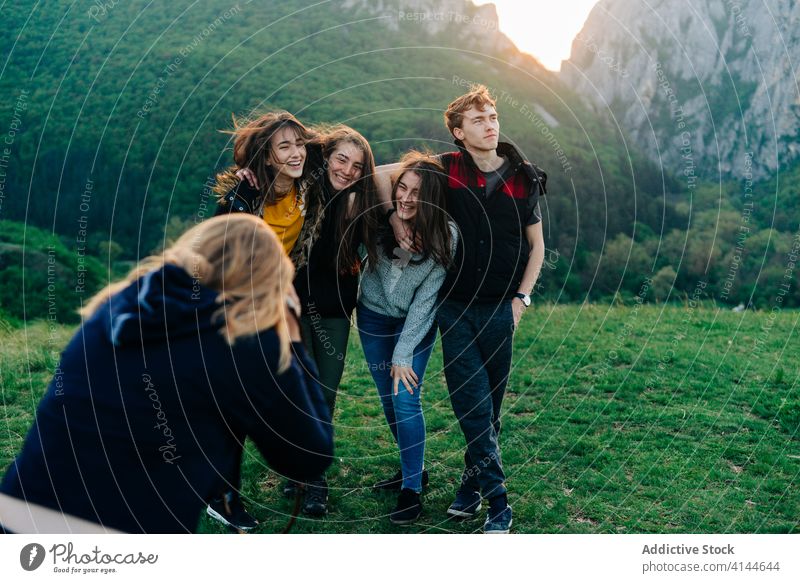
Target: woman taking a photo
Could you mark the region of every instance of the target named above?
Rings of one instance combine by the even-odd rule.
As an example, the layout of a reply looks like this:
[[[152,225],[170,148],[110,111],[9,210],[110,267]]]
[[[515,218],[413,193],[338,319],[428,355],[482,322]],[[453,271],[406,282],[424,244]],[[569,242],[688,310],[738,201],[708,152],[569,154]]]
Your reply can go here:
[[[318,127],[307,131],[315,137],[305,144],[305,165],[300,178],[301,189],[306,195],[306,219],[299,239],[291,253],[298,271],[294,284],[301,301],[303,337],[307,348],[318,369],[318,378],[332,415],[344,367],[352,313],[356,305],[361,261],[358,250],[368,233],[375,231],[379,222],[379,209],[374,181],[374,158],[368,142],[361,134],[346,125]],[[258,167],[281,168],[276,165],[269,166],[270,155],[260,158],[253,156],[235,156],[238,166],[254,158],[255,164],[244,166],[231,175],[242,181],[237,185],[238,190],[262,192],[265,178],[256,171]],[[320,517],[327,512],[328,484],[323,474],[308,483],[303,508],[304,513]],[[295,496],[297,484],[290,480],[284,487],[284,495]],[[264,136],[258,143],[275,143],[273,147],[280,147],[280,137],[269,140]],[[376,258],[376,246],[368,245],[368,256]],[[226,208],[222,199],[219,208]],[[265,175],[269,181],[270,171]]]
[[[424,373],[435,341],[436,329],[433,325],[437,295],[455,250],[457,234],[454,224],[448,222],[444,206],[444,178],[442,165],[434,158],[417,152],[410,152],[401,160],[399,174],[392,184],[392,209],[386,219],[395,211],[422,250],[413,254],[401,250],[387,221],[371,237],[377,240],[377,260],[370,259],[361,279],[361,291],[357,311],[357,322],[365,357],[377,387],[386,420],[400,451],[401,470],[392,478],[376,484],[376,488],[401,490],[396,505],[390,514],[390,520],[397,525],[413,523],[421,513],[420,493],[422,489],[425,441],[425,424],[420,401]]]
[[[330,465],[333,448],[329,414],[300,337],[298,322],[291,306],[298,304],[291,283],[295,271],[274,232],[254,216],[215,217],[192,228],[160,256],[146,260],[124,280],[98,293],[83,310],[84,323],[63,352],[57,373],[37,411],[36,420],[17,459],[11,465],[0,487],[0,521],[9,532],[71,532],[75,517],[125,532],[195,532],[205,502],[222,489],[223,478],[232,474],[241,435],[250,438],[275,471],[302,481],[318,475]],[[65,515],[60,525],[48,521],[54,510]]]

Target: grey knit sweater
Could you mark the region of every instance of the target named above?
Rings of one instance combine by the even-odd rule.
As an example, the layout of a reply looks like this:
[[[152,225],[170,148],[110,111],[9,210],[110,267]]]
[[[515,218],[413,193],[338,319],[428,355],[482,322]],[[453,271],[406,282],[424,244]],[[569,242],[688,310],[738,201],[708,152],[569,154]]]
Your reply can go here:
[[[392,358],[392,365],[411,367],[414,350],[433,325],[438,292],[445,279],[446,268],[430,258],[418,264],[412,262],[422,259],[422,255],[411,255],[398,248],[395,252],[395,257],[390,260],[380,248],[378,263],[374,270],[368,265],[362,271],[359,300],[365,307],[377,313],[394,318],[405,318],[405,322]],[[454,255],[459,233],[454,223],[450,222],[452,251]]]

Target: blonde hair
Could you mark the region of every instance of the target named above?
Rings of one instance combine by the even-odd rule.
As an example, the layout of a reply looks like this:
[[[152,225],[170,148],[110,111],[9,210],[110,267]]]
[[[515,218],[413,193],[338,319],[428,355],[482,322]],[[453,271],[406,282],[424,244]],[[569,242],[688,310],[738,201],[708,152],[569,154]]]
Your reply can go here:
[[[285,371],[291,363],[291,343],[287,322],[287,308],[286,297],[294,276],[294,267],[275,234],[264,221],[250,214],[235,213],[209,219],[188,230],[161,255],[146,258],[121,281],[108,286],[96,294],[79,312],[85,318],[90,317],[113,295],[122,290],[146,273],[170,264],[181,267],[202,285],[218,292],[217,301],[221,306],[212,316],[225,319],[220,332],[231,346],[240,337],[253,335],[275,326],[280,345],[279,372]]]
[[[496,102],[489,90],[485,85],[480,84],[478,85],[472,85],[469,92],[457,98],[449,104],[447,109],[444,114],[445,124],[452,135],[455,128],[461,128],[463,121],[463,113],[474,107],[481,111],[488,106],[492,107],[496,107]]]

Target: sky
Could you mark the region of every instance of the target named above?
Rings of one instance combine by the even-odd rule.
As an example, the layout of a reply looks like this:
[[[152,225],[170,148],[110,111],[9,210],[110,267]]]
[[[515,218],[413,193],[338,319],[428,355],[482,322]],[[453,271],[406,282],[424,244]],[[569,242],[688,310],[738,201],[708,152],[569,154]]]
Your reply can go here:
[[[517,46],[520,50],[533,55],[548,69],[555,71],[560,70],[561,60],[569,57],[572,41],[580,31],[589,13],[598,0],[494,0],[490,2],[483,0],[473,0],[478,5],[492,3],[496,5],[499,18],[499,27]]]

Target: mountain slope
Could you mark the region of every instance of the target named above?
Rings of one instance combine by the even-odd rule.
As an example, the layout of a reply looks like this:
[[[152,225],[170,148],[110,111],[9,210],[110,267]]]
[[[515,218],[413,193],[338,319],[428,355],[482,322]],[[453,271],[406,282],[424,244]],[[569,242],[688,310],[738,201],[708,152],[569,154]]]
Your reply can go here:
[[[441,119],[446,104],[476,81],[489,85],[497,95],[504,136],[550,174],[546,213],[547,244],[570,263],[574,257],[585,263],[586,250],[600,250],[608,236],[633,230],[636,220],[660,231],[665,216],[664,177],[629,145],[620,129],[585,106],[577,95],[531,57],[521,54],[499,30],[493,6],[476,7],[466,0],[343,1],[323,3],[304,1],[242,3],[173,1],[169,3],[129,2],[106,5],[51,0],[43,3],[19,2],[4,10],[5,25],[11,33],[2,40],[8,56],[0,83],[8,96],[26,95],[26,105],[10,156],[9,171],[0,216],[50,228],[69,238],[76,236],[78,221],[85,218],[92,233],[119,242],[127,259],[143,256],[161,243],[166,225],[176,217],[187,224],[210,216],[213,206],[206,180],[231,160],[228,137],[218,131],[231,127],[231,113],[244,114],[255,108],[286,108],[307,122],[346,122],[368,136],[380,163],[394,161],[406,148],[427,146],[440,151],[454,147]],[[14,99],[0,103],[0,119],[12,119]]]
[[[609,109],[647,155],[678,174],[713,178],[743,178],[750,173],[758,179],[767,177],[779,167],[797,159],[797,139],[800,128],[800,103],[796,68],[800,54],[800,4],[789,0],[646,0],[600,0],[573,44],[571,58],[562,65],[561,79],[592,102],[598,110]]]

